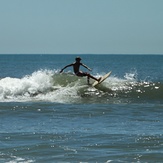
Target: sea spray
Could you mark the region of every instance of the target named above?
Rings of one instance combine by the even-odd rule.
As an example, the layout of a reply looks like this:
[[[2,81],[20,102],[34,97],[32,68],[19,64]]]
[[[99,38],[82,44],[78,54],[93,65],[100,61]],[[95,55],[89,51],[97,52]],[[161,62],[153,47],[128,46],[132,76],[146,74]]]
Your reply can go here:
[[[132,72],[124,74],[124,78],[120,78],[114,75],[114,73],[102,83],[97,86],[98,87],[93,87],[87,84],[87,79],[84,77],[78,77],[73,74],[69,72],[60,74],[57,70],[50,70],[44,69],[46,70],[39,70],[34,72],[30,75],[27,75],[21,78],[14,78],[8,77],[0,79],[0,101],[2,102],[13,101],[17,102],[30,101],[46,101],[64,103],[82,103],[80,102],[90,103],[95,101],[99,103],[104,102],[108,103],[113,101],[117,102],[117,99],[122,98],[122,102],[127,96],[130,100],[141,99],[149,99],[153,98],[158,99],[162,98],[162,83],[157,83],[145,81],[139,81],[137,78],[137,74]],[[102,74],[98,74],[94,76],[102,76]],[[91,84],[95,81],[91,80]],[[151,95],[154,94],[154,97]]]

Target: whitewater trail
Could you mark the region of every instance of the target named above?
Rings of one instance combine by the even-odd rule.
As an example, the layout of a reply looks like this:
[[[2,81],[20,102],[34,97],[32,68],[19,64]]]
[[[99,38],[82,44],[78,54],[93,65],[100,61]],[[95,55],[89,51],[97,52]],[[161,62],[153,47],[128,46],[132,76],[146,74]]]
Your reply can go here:
[[[92,100],[95,102],[103,102],[112,100],[112,101],[119,97],[123,98],[127,97],[136,98],[140,98],[141,96],[146,97],[151,97],[151,93],[156,94],[154,95],[159,96],[154,98],[163,97],[161,92],[162,88],[162,83],[138,82],[137,74],[133,73],[126,73],[123,79],[112,75],[108,78],[102,83],[95,88],[87,85],[87,81],[85,77],[78,77],[70,73],[64,73],[60,74],[56,69],[55,71],[49,70],[40,70],[35,72],[34,71],[31,75],[27,75],[21,78],[17,78],[5,77],[0,80],[0,102],[7,102],[12,101],[16,102],[33,101],[37,102],[38,101],[45,101],[61,103],[74,103],[91,102]],[[96,77],[102,76],[104,74],[95,74]],[[92,83],[95,81],[91,80],[90,82]]]

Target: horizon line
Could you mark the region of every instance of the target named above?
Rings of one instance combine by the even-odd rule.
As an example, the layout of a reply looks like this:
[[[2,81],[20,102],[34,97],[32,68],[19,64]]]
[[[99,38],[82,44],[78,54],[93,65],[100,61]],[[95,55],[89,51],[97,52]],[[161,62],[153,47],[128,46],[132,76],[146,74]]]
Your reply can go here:
[[[102,54],[98,53],[64,53],[66,54],[62,53],[0,53],[0,55],[163,55],[163,53],[125,53],[127,54],[123,53],[107,53],[109,54],[105,53],[100,53]]]

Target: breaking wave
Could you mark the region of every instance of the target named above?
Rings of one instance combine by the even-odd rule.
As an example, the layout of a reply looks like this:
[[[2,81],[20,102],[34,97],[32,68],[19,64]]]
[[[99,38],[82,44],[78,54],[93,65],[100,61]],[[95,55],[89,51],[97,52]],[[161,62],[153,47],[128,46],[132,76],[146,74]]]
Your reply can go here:
[[[30,101],[35,102],[40,101],[44,101],[60,103],[109,103],[132,102],[142,102],[144,101],[149,102],[152,100],[156,100],[161,102],[163,98],[163,83],[159,82],[143,81],[138,81],[136,73],[126,73],[123,78],[117,77],[113,74],[102,83],[95,88],[87,84],[87,80],[83,76],[83,78],[75,76],[71,73],[64,73],[60,74],[56,69],[56,71],[48,70],[41,70],[34,72],[30,75],[27,75],[21,78],[17,78],[7,77],[0,79],[0,102],[19,102]],[[105,74],[97,74],[94,76],[99,77]],[[95,81],[91,80],[91,81],[92,84]]]

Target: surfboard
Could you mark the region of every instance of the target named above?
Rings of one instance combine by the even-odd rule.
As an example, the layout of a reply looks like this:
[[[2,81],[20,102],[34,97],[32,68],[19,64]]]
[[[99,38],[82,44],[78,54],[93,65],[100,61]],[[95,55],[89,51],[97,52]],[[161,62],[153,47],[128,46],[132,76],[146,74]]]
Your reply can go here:
[[[98,81],[100,82],[96,81],[91,85],[94,87],[101,83],[110,76],[111,72],[110,70],[110,72],[101,77],[100,81]]]

